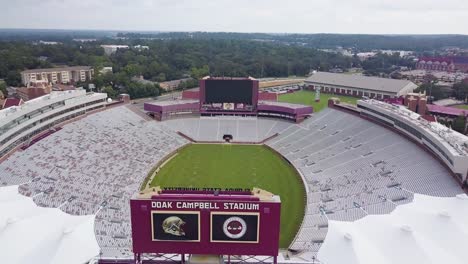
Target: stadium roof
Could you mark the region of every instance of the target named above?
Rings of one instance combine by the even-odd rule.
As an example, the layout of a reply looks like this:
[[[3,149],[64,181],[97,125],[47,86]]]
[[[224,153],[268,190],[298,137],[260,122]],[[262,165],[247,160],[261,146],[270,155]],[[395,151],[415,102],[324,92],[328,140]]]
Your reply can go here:
[[[329,264],[340,264],[344,263],[353,264],[389,264],[393,263],[406,264],[424,263],[429,264],[444,263],[459,264],[466,263],[466,246],[468,242],[468,198],[467,194],[461,194],[456,197],[444,198],[415,194],[413,203],[398,206],[391,214],[383,215],[370,215],[354,222],[329,221],[329,229],[325,240],[318,254],[319,261]]]
[[[14,263],[18,264],[39,263],[55,263],[59,264],[64,263],[79,264],[86,263],[91,259],[99,254],[99,247],[96,240],[94,232],[95,215],[73,216],[65,213],[57,208],[47,208],[37,206],[31,198],[22,195],[18,193],[18,186],[0,187],[0,258],[3,263]]]
[[[148,104],[156,105],[161,106],[168,106],[186,104],[190,104],[199,103],[199,101],[197,100],[184,100],[176,99],[176,100],[158,101],[148,102]]]
[[[19,105],[0,110],[0,122],[8,122],[4,119],[8,117],[16,118],[16,117],[45,106],[56,102],[62,100],[68,100],[73,99],[77,100],[80,98],[90,98],[94,97],[99,98],[105,94],[101,93],[88,93],[83,89],[76,89],[78,90],[58,91],[53,91],[49,94],[29,100]]]
[[[358,106],[364,102],[378,107],[383,110],[387,111],[402,118],[410,122],[423,129],[435,138],[449,150],[453,155],[460,156],[468,156],[468,137],[439,123],[435,122],[429,122],[421,117],[420,115],[408,109],[404,106],[395,104],[390,104],[372,99],[367,100],[358,100]]]
[[[417,85],[407,80],[399,80],[383,78],[362,76],[358,75],[351,75],[336,73],[321,72],[317,72],[305,80],[306,83],[310,83],[325,84],[346,87],[350,87],[354,88],[371,90],[394,93],[397,93],[406,88],[409,87],[413,89],[417,88]]]

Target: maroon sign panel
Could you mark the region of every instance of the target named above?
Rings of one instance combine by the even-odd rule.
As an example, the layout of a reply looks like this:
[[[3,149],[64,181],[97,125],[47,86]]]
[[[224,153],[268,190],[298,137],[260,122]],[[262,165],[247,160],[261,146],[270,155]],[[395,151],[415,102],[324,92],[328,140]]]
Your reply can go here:
[[[261,201],[255,196],[247,195],[177,194],[156,195],[151,198],[141,199],[137,198],[130,201],[131,211],[133,250],[135,254],[150,253],[238,255],[257,255],[274,256],[278,255],[280,223],[280,205],[279,198],[268,201]]]

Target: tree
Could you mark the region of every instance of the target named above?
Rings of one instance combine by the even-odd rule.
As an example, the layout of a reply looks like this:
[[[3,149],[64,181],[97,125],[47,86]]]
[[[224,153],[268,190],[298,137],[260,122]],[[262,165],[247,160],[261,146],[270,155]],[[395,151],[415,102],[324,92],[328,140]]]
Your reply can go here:
[[[445,89],[441,86],[435,85],[432,83],[424,83],[417,88],[416,87],[415,92],[424,92],[427,94],[426,95],[434,97],[434,100],[438,100],[448,98],[450,95],[450,91]]]
[[[452,125],[452,129],[461,133],[464,134],[465,132],[466,123],[465,116],[461,114],[455,119]]]
[[[468,79],[465,79],[465,80],[459,83],[456,83],[453,87],[453,95],[456,99],[464,101],[466,103],[468,99]]]
[[[5,79],[5,82],[10,86],[20,86],[21,84],[21,76],[19,72],[17,71],[9,71]]]
[[[102,92],[107,93],[108,97],[113,98],[115,98],[118,94],[118,92],[114,90],[111,86],[107,86],[102,89]]]
[[[124,70],[127,75],[131,77],[140,75],[142,71],[140,65],[136,64],[128,64],[128,65],[124,67]]]
[[[196,79],[200,79],[205,76],[209,75],[210,71],[209,67],[208,65],[204,65],[204,66],[199,68],[195,67],[192,67],[191,70],[191,77]]]
[[[0,90],[6,98],[8,94],[7,92],[7,88],[6,90],[7,86],[6,83],[4,81],[0,81]]]

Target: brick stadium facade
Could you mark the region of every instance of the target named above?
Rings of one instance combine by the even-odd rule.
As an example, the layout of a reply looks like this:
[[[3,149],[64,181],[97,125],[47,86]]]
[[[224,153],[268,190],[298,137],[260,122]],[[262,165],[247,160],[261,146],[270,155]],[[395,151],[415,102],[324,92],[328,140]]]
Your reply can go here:
[[[424,70],[439,71],[453,72],[455,71],[468,72],[468,57],[421,57],[416,64],[416,69]]]
[[[258,91],[258,81],[251,78],[215,78],[207,77],[200,81],[200,90],[193,89],[182,92],[182,100],[160,101],[144,103],[144,110],[156,119],[160,121],[166,120],[176,116],[187,115],[203,115],[207,116],[225,115],[248,116],[258,116],[280,118],[290,120],[296,122],[301,122],[313,113],[313,108],[310,106],[277,102],[277,94]],[[251,82],[251,98],[249,102],[245,104],[232,103],[232,109],[226,109],[222,103],[207,103],[206,92],[206,84],[207,80],[220,80],[228,82],[233,81],[246,81]]]

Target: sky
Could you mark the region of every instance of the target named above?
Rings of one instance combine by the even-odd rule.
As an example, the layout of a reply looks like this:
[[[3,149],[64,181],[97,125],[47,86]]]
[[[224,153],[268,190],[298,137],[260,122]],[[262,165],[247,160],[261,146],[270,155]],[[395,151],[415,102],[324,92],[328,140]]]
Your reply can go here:
[[[136,31],[193,31],[236,32],[295,33],[349,33],[372,34],[468,34],[468,0],[0,0],[0,28],[76,29],[94,29]]]

